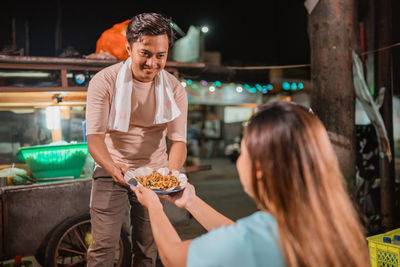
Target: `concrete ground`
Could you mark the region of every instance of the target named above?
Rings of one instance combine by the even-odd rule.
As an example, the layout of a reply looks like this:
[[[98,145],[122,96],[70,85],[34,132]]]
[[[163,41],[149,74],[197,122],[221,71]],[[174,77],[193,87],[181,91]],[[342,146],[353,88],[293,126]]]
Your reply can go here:
[[[200,159],[200,165],[211,164],[212,168],[211,170],[203,171],[196,173],[190,174],[189,180],[196,188],[197,195],[221,213],[234,220],[250,215],[257,210],[257,209],[254,203],[244,192],[238,177],[235,164],[231,162],[228,158],[212,158],[208,159]],[[188,224],[176,226],[176,230],[183,240],[194,238],[206,232],[206,230],[193,218],[191,218]],[[40,266],[36,261],[34,257],[26,257],[22,259],[34,262],[32,267],[38,267]],[[157,266],[162,266],[162,263],[158,262]]]

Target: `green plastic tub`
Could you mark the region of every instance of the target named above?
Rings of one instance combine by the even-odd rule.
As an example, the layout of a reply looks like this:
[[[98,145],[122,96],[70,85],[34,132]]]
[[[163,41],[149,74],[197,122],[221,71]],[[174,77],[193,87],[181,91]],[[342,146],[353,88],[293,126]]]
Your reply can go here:
[[[76,143],[78,144],[56,145],[44,145],[20,148],[19,151],[18,156],[21,161],[26,162],[27,166],[32,173],[33,177],[39,180],[43,178],[71,177],[78,178],[81,174],[88,152],[87,143]]]

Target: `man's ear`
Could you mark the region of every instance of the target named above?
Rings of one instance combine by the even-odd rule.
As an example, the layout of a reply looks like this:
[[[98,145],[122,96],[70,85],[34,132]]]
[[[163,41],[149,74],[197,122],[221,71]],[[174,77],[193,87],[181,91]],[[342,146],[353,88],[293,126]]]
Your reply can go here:
[[[130,57],[131,55],[131,53],[130,46],[127,42],[125,45],[125,47],[129,55]]]
[[[258,162],[256,162],[256,167],[255,165],[256,169],[256,171],[255,175],[256,173],[256,178],[257,180],[261,180],[263,175],[263,174],[260,163]]]

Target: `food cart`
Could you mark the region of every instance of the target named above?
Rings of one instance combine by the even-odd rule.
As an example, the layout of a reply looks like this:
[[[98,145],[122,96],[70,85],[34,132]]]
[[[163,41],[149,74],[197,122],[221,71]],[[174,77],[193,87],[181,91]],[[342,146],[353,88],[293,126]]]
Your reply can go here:
[[[27,256],[34,255],[39,263],[45,266],[84,266],[86,261],[86,251],[91,241],[91,231],[89,209],[90,194],[92,180],[88,174],[72,178],[20,185],[8,185],[3,184],[0,188],[0,261],[13,259],[16,255]],[[96,72],[105,67],[116,62],[112,60],[99,60],[4,56],[0,56],[0,110],[56,106],[84,106],[86,102],[86,93],[88,81]],[[128,266],[131,261],[131,249],[128,223],[122,228],[114,266]],[[188,221],[190,214],[168,203],[165,208],[168,216],[174,224],[184,223]],[[169,62],[166,69],[178,76],[178,68],[199,68],[203,67],[201,63],[174,63]],[[192,166],[185,169],[186,174],[212,168],[210,166]],[[60,139],[60,130],[52,129],[51,135],[54,141]],[[20,163],[15,166],[30,171],[26,164]],[[14,166],[9,163],[0,165],[0,170]]]

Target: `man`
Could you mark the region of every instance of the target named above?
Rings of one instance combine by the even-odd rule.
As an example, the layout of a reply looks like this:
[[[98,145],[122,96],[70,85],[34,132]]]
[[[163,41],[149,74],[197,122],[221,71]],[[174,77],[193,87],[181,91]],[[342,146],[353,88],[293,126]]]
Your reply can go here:
[[[129,57],[125,62],[121,62],[106,68],[96,74],[91,81],[88,89],[86,118],[89,151],[96,163],[93,179],[90,208],[93,240],[88,252],[88,266],[113,266],[114,254],[120,235],[120,231],[126,215],[126,205],[129,201],[131,205],[132,241],[134,257],[134,266],[155,266],[157,251],[151,230],[147,209],[140,205],[135,196],[124,181],[124,174],[127,170],[147,166],[156,170],[161,167],[167,167],[172,171],[180,170],[185,162],[187,152],[186,145],[187,96],[184,88],[174,76],[164,70],[169,48],[173,45],[174,35],[169,19],[154,13],[143,13],[132,18],[127,28],[127,43],[126,47]],[[167,156],[166,137],[170,140],[170,150]]]

